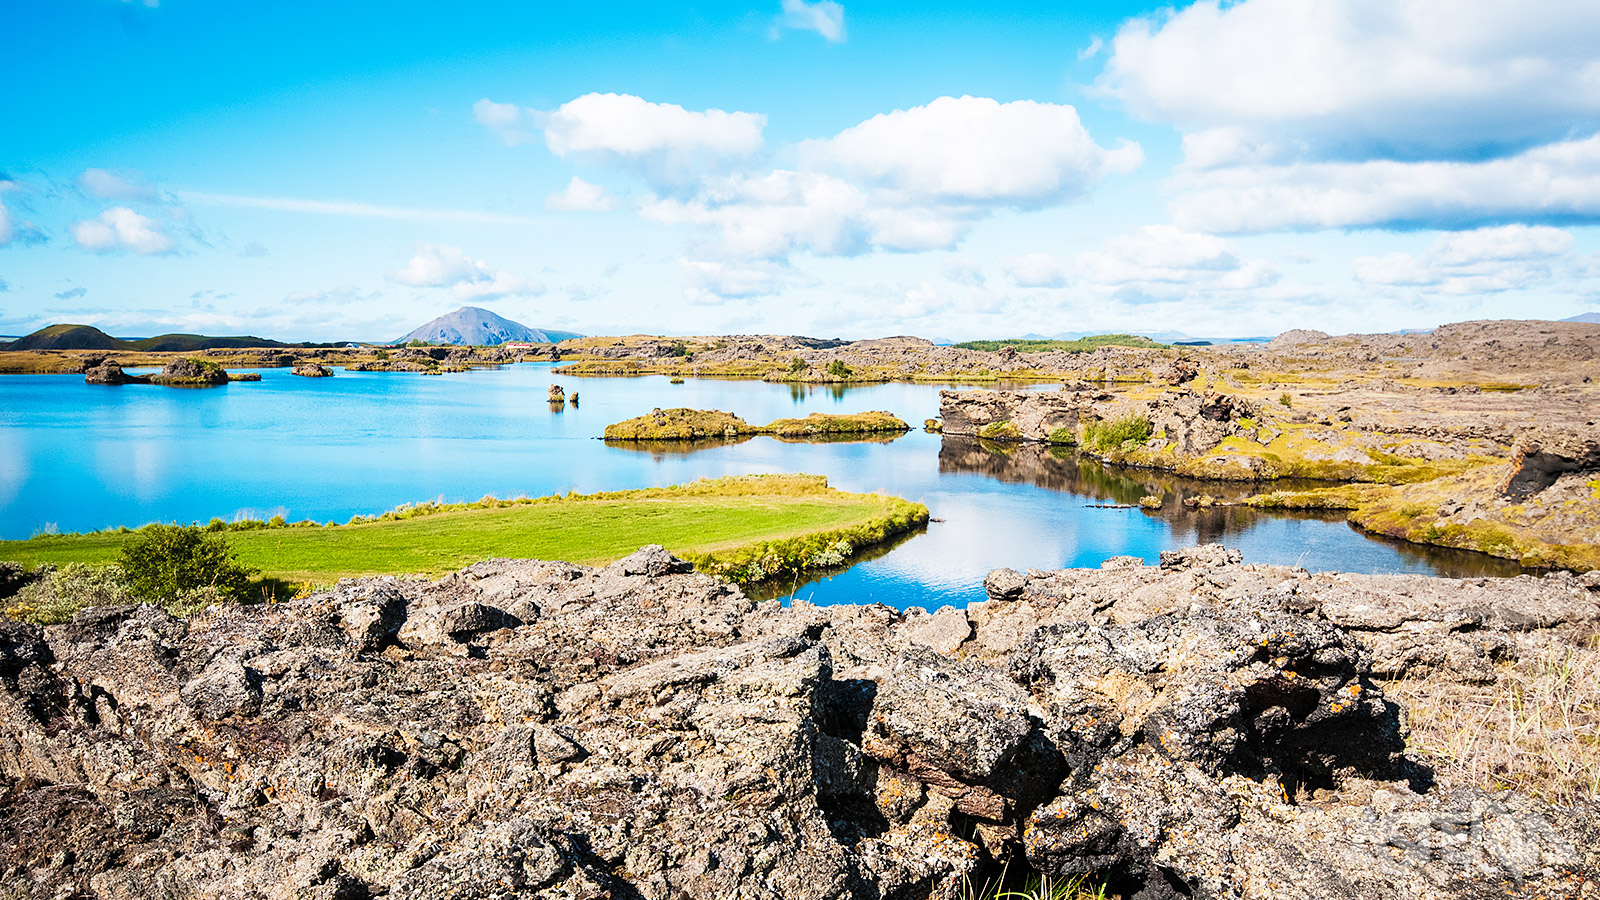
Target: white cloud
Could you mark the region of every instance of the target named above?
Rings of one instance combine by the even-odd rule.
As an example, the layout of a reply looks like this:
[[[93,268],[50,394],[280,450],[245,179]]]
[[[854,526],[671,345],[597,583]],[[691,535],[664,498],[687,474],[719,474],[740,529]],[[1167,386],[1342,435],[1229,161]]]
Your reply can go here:
[[[42,243],[48,239],[44,231],[30,221],[14,219],[11,212],[3,201],[4,195],[11,191],[20,189],[20,185],[16,182],[0,177],[0,247],[5,247],[13,243],[26,244]]]
[[[1201,0],[1183,9],[1130,20],[1119,32],[1097,87],[1148,119],[1175,124],[1187,133],[1191,164],[1210,165],[1281,159],[1477,159],[1521,151],[1535,145],[1593,133],[1600,110],[1600,19],[1591,5],[1564,0],[1455,0],[1447,3],[1432,0]]]
[[[112,207],[96,219],[75,222],[69,227],[75,243],[82,249],[97,253],[128,251],[142,255],[157,255],[173,252],[176,243],[151,219],[125,207]]]
[[[1046,287],[1055,288],[1064,286],[1067,281],[1066,273],[1055,258],[1045,253],[1034,253],[1019,257],[1006,257],[1001,260],[1001,267],[1018,287]]]
[[[474,117],[477,122],[497,133],[508,146],[514,146],[528,142],[534,138],[520,127],[524,119],[524,112],[518,105],[509,103],[499,103],[482,97],[473,104]]]
[[[555,111],[541,115],[546,144],[558,157],[569,157],[635,169],[658,185],[683,185],[703,173],[755,155],[763,146],[764,115],[715,109],[694,112],[675,104],[650,102],[634,95],[588,93],[564,104]]]
[[[418,287],[447,288],[458,300],[491,299],[512,296],[528,296],[544,292],[543,286],[500,269],[491,268],[486,262],[469,257],[459,248],[423,242],[414,246],[414,252],[406,267],[386,273],[387,280]]]
[[[846,39],[843,6],[832,0],[819,0],[810,4],[804,0],[782,0],[782,13],[778,20],[782,26],[793,29],[815,31],[831,43],[840,43]]]
[[[1116,292],[1125,299],[1166,298],[1209,292],[1236,292],[1263,288],[1273,284],[1281,277],[1276,269],[1263,260],[1242,260],[1232,241],[1212,235],[1186,232],[1169,225],[1150,225],[1106,241],[1101,250],[1082,253],[1075,258],[1071,273],[1092,286]]]
[[[186,191],[177,194],[182,200],[196,204],[342,216],[418,221],[448,221],[484,224],[503,224],[520,225],[533,224],[540,221],[532,217],[467,210],[421,209],[384,206],[359,202],[315,200],[311,199],[236,195]]]
[[[103,169],[95,168],[87,168],[78,178],[78,186],[91,196],[102,199],[133,201],[154,201],[158,195],[156,190],[141,173],[115,174]]]
[[[1457,228],[1517,220],[1559,222],[1600,220],[1600,136],[1538,147],[1508,158],[1477,162],[1405,162],[1378,160],[1354,163],[1311,163],[1240,166],[1179,175],[1175,183],[1181,190],[1169,208],[1174,220],[1183,227],[1228,233],[1391,225]]]
[[[1424,254],[1393,253],[1380,257],[1362,257],[1355,260],[1352,271],[1357,281],[1370,286],[1415,288],[1442,294],[1475,295],[1534,287],[1554,280],[1556,266],[1571,261],[1575,240],[1568,231],[1545,226],[1512,225],[1441,235]]]
[[[879,115],[824,141],[802,143],[801,156],[817,168],[839,170],[858,180],[911,197],[942,202],[967,202],[1036,207],[1084,195],[1109,174],[1132,172],[1143,160],[1142,148],[1129,142],[1109,151],[1094,142],[1072,106],[1024,101],[1001,103],[988,97],[940,97],[926,105]]]
[[[713,260],[681,259],[680,264],[683,280],[683,296],[687,302],[697,305],[719,305],[730,299],[763,295],[775,292],[783,279],[783,268],[773,263],[754,261],[733,263]]]
[[[615,209],[618,205],[616,199],[601,187],[574,176],[564,189],[550,194],[545,201],[546,208],[557,211],[578,212],[601,212]]]
[[[1360,226],[1466,228],[1517,221],[1559,224],[1600,220],[1600,18],[1589,5],[1561,0],[1451,0],[1201,0],[1185,8],[1130,20],[1118,33],[1096,89],[1149,120],[1171,123],[1182,131],[1185,159],[1170,214],[1183,227],[1228,233]]]
[[[986,277],[982,263],[975,259],[960,257],[950,257],[945,260],[944,269],[944,274],[947,279],[955,283],[975,287],[983,287],[986,283]]]

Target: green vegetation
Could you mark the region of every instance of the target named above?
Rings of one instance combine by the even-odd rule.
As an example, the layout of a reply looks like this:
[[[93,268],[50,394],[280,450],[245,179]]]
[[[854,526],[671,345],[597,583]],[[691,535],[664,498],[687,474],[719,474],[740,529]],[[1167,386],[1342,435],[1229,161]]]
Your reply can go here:
[[[1116,346],[1155,349],[1163,348],[1167,346],[1144,337],[1126,334],[1111,334],[1090,336],[1074,340],[1032,339],[982,340],[964,342],[953,345],[959,348],[993,352],[1005,347],[1010,347],[1020,353],[1030,353],[1050,351],[1064,351],[1072,353],[1086,353],[1108,346]]]
[[[809,365],[804,358],[797,356],[791,360],[787,370],[790,375],[797,375],[806,371],[809,369]]]
[[[1067,446],[1072,446],[1077,444],[1077,436],[1074,430],[1067,426],[1059,426],[1051,431],[1048,437],[1048,443],[1052,445]]]
[[[841,435],[902,433],[910,430],[910,426],[902,420],[885,411],[870,411],[861,413],[840,415],[813,413],[802,419],[796,418],[777,419],[762,427],[756,432],[785,438],[806,437],[816,435]]]
[[[996,441],[1020,441],[1022,437],[1020,430],[1015,424],[1007,419],[987,424],[980,429],[978,433],[980,438]]]
[[[271,524],[228,530],[239,562],[278,582],[325,584],[343,577],[388,574],[442,574],[490,557],[559,559],[589,565],[607,564],[647,544],[660,544],[703,568],[745,581],[758,573],[785,574],[830,561],[916,527],[928,518],[925,506],[889,496],[847,493],[831,489],[822,475],[731,476],[664,488],[594,494],[500,500],[493,497],[469,504],[424,503],[338,526]],[[123,544],[143,531],[41,536],[30,540],[0,542],[0,558],[29,565],[77,563],[101,567],[118,559]]]
[[[740,417],[716,410],[705,411],[686,408],[658,409],[649,414],[606,426],[603,439],[610,441],[659,440],[690,440],[755,433],[755,429]]]
[[[1287,391],[1280,394],[1277,402],[1282,406],[1287,408],[1292,407],[1292,396]]]
[[[753,426],[738,416],[714,410],[706,411],[683,408],[658,409],[649,414],[606,426],[603,438],[608,441],[653,441],[694,440],[764,434],[784,438],[833,437],[841,436],[895,434],[907,432],[911,426],[888,412],[876,411],[842,415],[813,413],[802,419],[792,418],[778,419],[764,426]]]
[[[43,625],[59,624],[69,621],[78,610],[87,606],[121,605],[135,602],[122,570],[114,565],[97,566],[80,563],[68,563],[59,567],[48,567],[37,580],[23,587],[19,593],[7,601],[3,611],[6,616]]]
[[[825,371],[831,377],[845,380],[849,380],[852,376],[852,370],[841,360],[835,359],[830,362]]]
[[[1121,448],[1130,441],[1141,444],[1150,439],[1152,425],[1147,418],[1137,415],[1131,415],[1108,421],[1086,421],[1081,424],[1083,446],[1091,446],[1102,452],[1107,452]]]
[[[140,530],[122,544],[118,564],[126,575],[129,588],[135,596],[164,604],[176,602],[182,597],[202,588],[208,588],[223,598],[235,600],[243,599],[255,570],[240,564],[226,539],[220,534],[203,530],[196,526],[154,524]]]

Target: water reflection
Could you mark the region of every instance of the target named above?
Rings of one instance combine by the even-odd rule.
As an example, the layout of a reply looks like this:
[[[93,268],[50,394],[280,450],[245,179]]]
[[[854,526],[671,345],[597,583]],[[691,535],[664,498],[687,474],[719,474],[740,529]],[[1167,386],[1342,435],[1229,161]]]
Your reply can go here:
[[[1087,500],[1135,507],[1144,496],[1161,497],[1162,507],[1140,513],[1166,522],[1178,544],[1223,543],[1234,545],[1240,537],[1273,520],[1340,522],[1346,518],[1341,511],[1265,510],[1233,505],[1263,490],[1261,485],[1245,482],[1201,481],[1153,470],[1107,466],[1065,448],[1028,444],[1008,444],[957,436],[945,436],[938,455],[941,473],[978,473],[1002,482],[1030,484]],[[1427,563],[1436,573],[1453,577],[1511,577],[1526,571],[1518,562],[1471,552],[1424,546],[1385,538],[1381,542],[1410,561]],[[1283,479],[1271,483],[1270,490],[1293,490],[1327,486],[1319,482]],[[1208,496],[1220,505],[1190,505],[1187,501]]]

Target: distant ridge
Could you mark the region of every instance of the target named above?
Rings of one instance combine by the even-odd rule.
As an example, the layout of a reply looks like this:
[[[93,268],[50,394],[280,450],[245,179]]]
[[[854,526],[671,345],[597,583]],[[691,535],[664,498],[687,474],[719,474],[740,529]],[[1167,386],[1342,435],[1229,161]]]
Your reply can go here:
[[[432,344],[495,345],[511,341],[520,341],[532,343],[554,343],[581,335],[571,332],[532,328],[502,317],[486,309],[468,306],[437,318],[400,338],[396,343],[406,343],[414,340]]]
[[[1600,312],[1589,312],[1563,319],[1562,321],[1569,322],[1600,324]]]
[[[166,352],[187,352],[217,348],[281,348],[296,346],[253,336],[236,336],[216,337],[192,334],[166,334],[144,339],[124,339],[113,337],[93,326],[74,324],[56,324],[41,329],[3,346],[5,351],[52,350],[88,350]]]
[[[110,336],[92,326],[73,324],[57,324],[40,329],[13,342],[6,347],[7,351],[41,350],[130,350],[135,349],[131,343]]]

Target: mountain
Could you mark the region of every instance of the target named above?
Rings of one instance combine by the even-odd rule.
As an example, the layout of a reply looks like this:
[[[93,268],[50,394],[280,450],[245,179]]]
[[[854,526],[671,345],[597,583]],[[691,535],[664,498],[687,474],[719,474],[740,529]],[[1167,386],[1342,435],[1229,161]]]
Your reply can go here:
[[[532,343],[553,343],[580,335],[570,332],[532,328],[504,318],[488,310],[475,307],[463,307],[455,311],[440,317],[416,329],[399,339],[396,343],[405,343],[416,340],[431,344],[494,345],[512,341],[522,341]]]
[[[71,324],[57,324],[40,329],[13,342],[5,348],[9,351],[40,350],[127,350],[134,349],[130,343],[110,336],[92,326]]]
[[[1600,312],[1589,312],[1567,318],[1562,320],[1568,322],[1591,323],[1600,324]]]

